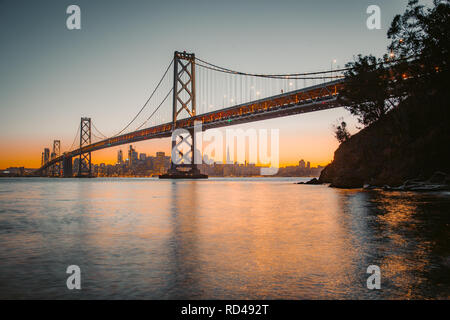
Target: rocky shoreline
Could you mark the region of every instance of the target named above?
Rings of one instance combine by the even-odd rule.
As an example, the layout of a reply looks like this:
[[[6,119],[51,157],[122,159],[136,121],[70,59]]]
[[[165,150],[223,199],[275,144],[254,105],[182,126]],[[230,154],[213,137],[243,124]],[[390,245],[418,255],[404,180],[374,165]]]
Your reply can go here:
[[[388,185],[379,186],[375,185],[365,184],[363,187],[364,190],[368,190],[381,189],[385,191],[413,191],[417,192],[438,191],[450,191],[450,175],[443,172],[435,172],[429,179],[425,180],[417,179],[413,179],[405,181],[402,185],[396,187],[392,187]],[[318,178],[314,178],[306,182],[299,182],[295,184],[314,185],[322,185],[328,183],[321,182]],[[334,187],[331,184],[330,187]]]
[[[323,169],[318,180],[322,183],[328,183],[331,187],[342,188],[383,188],[387,190],[422,191],[449,190],[450,156],[447,145],[450,140],[450,127],[449,122],[450,110],[446,101],[441,96],[431,95],[425,100],[410,99],[406,100],[380,120],[364,128],[340,144],[334,155],[333,161]]]
[[[418,192],[433,191],[450,191],[450,176],[442,172],[436,172],[428,179],[424,181],[417,179],[407,180],[401,185],[397,187],[393,187],[385,185],[381,188],[386,191],[414,191]],[[379,187],[369,185],[365,185],[363,189],[375,189]]]

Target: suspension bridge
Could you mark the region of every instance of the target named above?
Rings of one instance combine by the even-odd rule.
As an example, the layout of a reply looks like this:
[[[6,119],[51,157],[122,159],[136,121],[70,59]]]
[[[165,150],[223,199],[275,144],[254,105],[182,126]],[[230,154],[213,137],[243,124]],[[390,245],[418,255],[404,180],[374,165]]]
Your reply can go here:
[[[192,159],[181,163],[171,162],[171,168],[160,178],[205,178],[194,163],[194,124],[200,121],[204,130],[322,110],[338,107],[337,97],[343,85],[342,69],[303,73],[279,74],[265,74],[247,73],[233,70],[216,65],[196,57],[193,53],[180,52],[176,51],[173,58],[153,91],[139,111],[125,127],[112,136],[104,135],[94,124],[91,118],[82,117],[74,140],[69,150],[62,153],[60,140],[54,140],[52,152],[48,149],[42,153],[41,167],[34,173],[41,176],[78,177],[88,177],[92,176],[91,153],[98,150],[150,139],[170,137],[175,130],[181,128],[187,130],[191,135],[190,140],[182,136],[172,137],[172,149],[180,155]],[[188,144],[189,155],[183,155],[179,148],[182,143]],[[140,125],[135,126],[147,111],[151,114]],[[77,168],[73,168],[73,160],[78,156]],[[172,67],[173,77],[169,76]]]

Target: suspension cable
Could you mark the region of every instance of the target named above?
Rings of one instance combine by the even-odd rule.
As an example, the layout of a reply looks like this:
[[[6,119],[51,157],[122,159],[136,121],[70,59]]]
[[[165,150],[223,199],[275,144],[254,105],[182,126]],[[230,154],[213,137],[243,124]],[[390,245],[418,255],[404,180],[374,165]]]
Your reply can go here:
[[[79,138],[80,125],[79,125],[76,133],[72,144],[70,148],[69,147],[69,151],[72,151],[73,148],[77,139],[78,136]]]
[[[248,73],[237,71],[219,66],[208,62],[197,57],[195,59],[203,63],[203,65],[197,62],[197,65],[202,66],[200,67],[208,68],[215,71],[233,74],[240,75],[258,77],[264,78],[285,79],[303,79],[307,80],[314,79],[340,78],[344,76],[329,76],[315,77],[305,78],[304,76],[318,75],[323,74],[327,74],[335,72],[341,72],[350,70],[353,68],[345,68],[330,70],[313,72],[301,73],[279,74],[262,74]],[[390,63],[408,60],[415,56],[411,56],[388,61]],[[383,61],[376,64],[387,63]]]
[[[109,138],[105,135],[100,131],[99,132],[99,128],[98,130],[92,121],[91,123],[93,127],[97,132],[98,133],[106,139],[107,138]]]
[[[137,127],[135,131],[136,131],[143,127],[150,119],[158,110],[167,99],[172,91],[173,91],[173,88],[171,88],[162,101],[149,117],[138,127]]]
[[[169,65],[164,73],[162,77],[155,88],[150,96],[144,104],[140,110],[130,122],[121,130],[116,134],[112,137],[120,135],[123,131],[124,131],[134,122],[144,109],[155,93],[156,91],[159,87],[166,75],[172,65],[174,61],[174,59],[172,59]]]
[[[101,137],[97,136],[94,132],[91,132],[91,135],[95,138],[99,140],[100,140],[100,141],[105,139],[105,137]]]
[[[276,78],[280,78],[282,79],[288,77],[286,78],[292,77],[313,75],[330,73],[331,71],[330,70],[324,71],[313,72],[303,73],[278,74],[263,74],[247,73],[226,68],[213,64],[196,57],[195,59],[207,65],[207,66],[196,63],[199,65],[203,67],[205,67],[209,66],[212,70],[224,72],[241,75],[252,76],[257,77]],[[336,69],[331,72],[336,72],[337,72],[349,70],[351,68],[344,68],[342,69]]]
[[[231,74],[261,78],[280,79],[293,80],[297,79],[299,80],[303,79],[307,80],[316,79],[326,79],[339,78],[343,78],[343,76],[336,75],[332,76],[323,76],[311,77],[307,77],[300,75],[274,75],[254,74],[241,72],[229,70],[225,70],[201,64],[200,63],[195,64],[200,67],[215,71],[224,73]],[[332,73],[330,71],[323,72],[309,73],[310,74],[317,74]],[[333,70],[332,72],[337,72],[345,70],[350,70],[348,69],[339,69],[337,70]]]

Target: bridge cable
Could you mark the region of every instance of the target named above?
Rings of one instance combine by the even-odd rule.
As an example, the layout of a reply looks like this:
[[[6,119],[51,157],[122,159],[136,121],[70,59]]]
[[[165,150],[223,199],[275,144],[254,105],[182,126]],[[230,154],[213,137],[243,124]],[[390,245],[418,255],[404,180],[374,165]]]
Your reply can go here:
[[[75,136],[72,144],[70,148],[69,147],[69,151],[72,151],[73,148],[77,139],[78,136],[79,138],[80,125],[79,125]]]
[[[233,71],[229,71],[216,68],[197,63],[197,67],[198,66],[215,71],[224,73],[231,74],[246,76],[261,78],[277,79],[280,80],[287,79],[285,80],[292,79],[292,80],[299,79],[297,80],[305,79],[309,80],[318,79],[326,79],[339,78],[343,78],[343,76],[336,76],[338,75],[331,76],[309,77],[304,77],[303,75],[299,74],[298,76],[290,75],[278,75],[280,76],[275,75],[253,74],[241,72]],[[331,71],[323,71],[321,72],[317,72],[317,74],[331,73]],[[345,70],[350,70],[348,69],[340,69],[336,70],[333,70],[333,73]],[[309,73],[312,74],[314,73]]]
[[[203,67],[207,67],[209,66],[212,70],[230,73],[233,74],[251,76],[258,77],[279,78],[283,79],[281,78],[291,77],[312,75],[321,74],[325,74],[330,73],[331,71],[332,70],[322,71],[302,73],[280,74],[262,74],[248,73],[234,70],[218,66],[208,62],[196,57],[195,59],[206,65],[196,64]],[[345,71],[351,69],[349,68],[344,68],[342,69],[334,69],[332,72],[336,72]]]
[[[130,122],[120,131],[116,134],[111,137],[114,137],[119,135],[124,131],[134,122],[144,109],[147,105],[150,100],[153,96],[167,74],[174,61],[174,59],[172,59],[169,65],[164,73],[162,77],[153,91],[150,96],[144,104],[140,110]]]
[[[172,92],[173,90],[173,88],[171,88],[162,101],[149,117],[138,127],[134,130],[136,131],[138,130],[147,123],[150,118],[154,115],[167,99]]]
[[[219,66],[208,62],[196,57],[195,59],[201,62],[207,66],[197,63],[197,65],[205,68],[209,68],[215,71],[229,73],[239,75],[258,77],[266,78],[283,79],[308,79],[306,80],[315,79],[321,79],[341,77],[341,76],[322,77],[304,78],[302,77],[305,76],[323,74],[346,71],[353,69],[351,68],[345,68],[322,71],[302,73],[280,74],[262,74],[248,73],[237,71]],[[406,57],[401,58],[388,61],[383,61],[376,64],[391,63],[408,60],[414,57],[412,54],[412,56]],[[302,78],[296,78],[300,76]]]
[[[96,127],[94,123],[95,122],[91,122],[92,126],[97,132],[98,133],[105,138],[101,138],[103,139],[107,139],[108,137],[104,134],[97,128]]]

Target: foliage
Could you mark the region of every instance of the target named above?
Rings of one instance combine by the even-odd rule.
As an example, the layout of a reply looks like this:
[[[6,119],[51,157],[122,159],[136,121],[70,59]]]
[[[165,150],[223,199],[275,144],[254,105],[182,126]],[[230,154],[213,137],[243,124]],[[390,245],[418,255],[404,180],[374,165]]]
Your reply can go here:
[[[347,126],[346,122],[341,119],[343,118],[341,118],[336,125],[333,126],[333,130],[336,138],[340,143],[347,141],[351,136],[347,128]]]
[[[429,8],[419,4],[417,0],[410,0],[404,14],[395,16],[388,31],[387,35],[391,42],[388,48],[391,54],[379,59],[371,55],[367,56],[358,55],[354,62],[350,62],[345,66],[350,69],[345,72],[345,87],[340,93],[339,100],[353,115],[357,116],[359,122],[366,126],[379,120],[402,100],[407,97],[424,96],[439,92],[447,94],[446,84],[450,82],[448,70],[450,51],[450,0],[434,0],[433,7]]]
[[[349,68],[345,73],[345,86],[341,91],[339,97],[340,103],[344,105],[347,110],[357,117],[359,122],[366,126],[378,120],[386,114],[392,107],[386,100],[389,95],[389,77],[388,70],[385,66],[385,62],[371,55],[367,56],[358,55],[354,62],[347,63],[345,67]]]

